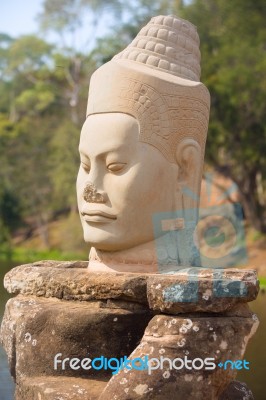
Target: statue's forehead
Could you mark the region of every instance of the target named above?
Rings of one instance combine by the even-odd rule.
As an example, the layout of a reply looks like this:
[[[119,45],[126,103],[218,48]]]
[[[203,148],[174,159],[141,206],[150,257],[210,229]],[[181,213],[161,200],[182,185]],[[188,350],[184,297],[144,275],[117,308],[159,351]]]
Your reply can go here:
[[[104,154],[108,152],[115,151],[123,153],[124,152],[134,152],[139,142],[139,125],[136,119],[126,114],[112,113],[104,113],[102,114],[97,114],[89,116],[86,120],[81,131],[80,146],[80,152],[95,154]]]

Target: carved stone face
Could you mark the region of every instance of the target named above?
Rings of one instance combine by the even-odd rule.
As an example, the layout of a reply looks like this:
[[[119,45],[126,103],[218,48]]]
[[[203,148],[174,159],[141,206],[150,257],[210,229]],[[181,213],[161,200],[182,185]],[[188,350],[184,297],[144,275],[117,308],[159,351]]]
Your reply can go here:
[[[79,211],[83,229],[85,241],[100,250],[114,251],[131,248],[154,239],[152,218],[154,213],[171,211],[175,209],[175,196],[177,181],[177,166],[168,162],[164,156],[154,147],[138,140],[139,132],[139,126],[136,119],[126,114],[119,113],[94,114],[87,118],[82,129],[79,148],[81,163],[77,179],[77,194]]]

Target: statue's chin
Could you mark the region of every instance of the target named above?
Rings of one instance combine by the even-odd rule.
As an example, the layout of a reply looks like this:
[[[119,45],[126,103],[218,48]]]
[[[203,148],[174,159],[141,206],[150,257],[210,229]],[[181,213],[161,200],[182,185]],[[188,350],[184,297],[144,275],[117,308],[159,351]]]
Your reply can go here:
[[[149,240],[144,242],[138,242],[140,241],[134,242],[115,241],[109,240],[111,241],[105,240],[98,242],[94,240],[92,241],[93,240],[85,241],[87,243],[92,247],[98,250],[99,251],[109,253],[118,253],[123,252],[138,251],[138,249],[147,246],[151,242],[153,242],[153,240]]]
[[[114,232],[110,233],[103,230],[92,230],[84,230],[84,238],[85,242],[101,251],[110,252],[116,252],[129,250],[140,246],[144,246],[148,243],[154,240],[153,234],[142,236],[139,234],[134,235],[130,235],[126,233],[122,234],[118,232]]]

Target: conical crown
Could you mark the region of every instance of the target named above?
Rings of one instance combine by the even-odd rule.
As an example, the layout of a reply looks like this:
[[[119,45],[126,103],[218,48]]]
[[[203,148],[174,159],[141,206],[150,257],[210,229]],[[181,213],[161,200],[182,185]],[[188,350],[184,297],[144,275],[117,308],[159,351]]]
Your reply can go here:
[[[138,34],[129,46],[124,50],[113,58],[115,60],[129,60],[144,64],[150,67],[187,79],[195,81],[200,81],[200,62],[199,37],[197,33],[196,27],[187,21],[178,18],[174,16],[157,16],[152,19]]]

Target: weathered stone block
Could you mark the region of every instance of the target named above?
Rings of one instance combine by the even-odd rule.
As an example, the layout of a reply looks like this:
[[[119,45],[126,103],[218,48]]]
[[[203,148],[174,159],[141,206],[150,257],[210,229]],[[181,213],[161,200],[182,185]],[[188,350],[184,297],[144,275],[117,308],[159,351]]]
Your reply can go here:
[[[187,312],[212,312],[219,313],[230,309],[237,304],[249,302],[256,298],[259,290],[259,283],[256,276],[256,271],[252,270],[229,269],[221,270],[209,270],[197,268],[190,268],[186,270],[181,270],[174,275],[156,275],[149,277],[147,284],[147,295],[150,308],[154,310],[169,314],[175,314]]]
[[[230,383],[235,377],[236,370],[224,369],[222,365],[228,359],[234,361],[242,359],[248,341],[257,329],[258,321],[249,309],[247,303],[255,298],[258,292],[258,283],[255,271],[230,269],[217,271],[193,268],[181,270],[174,275],[133,274],[88,272],[85,262],[66,262],[44,261],[15,268],[5,276],[5,285],[9,292],[18,295],[7,303],[1,329],[1,340],[7,352],[11,372],[17,383],[16,400],[48,400],[87,399],[116,400],[150,399],[155,400],[182,400],[186,399],[201,400],[228,400],[239,387]],[[129,359],[140,357],[178,359],[197,359],[213,358],[215,363],[214,370],[196,369],[171,369],[165,360],[164,368],[150,371],[124,370],[112,376],[111,371],[97,370],[71,369],[67,361],[63,370],[60,362],[54,370],[54,358],[57,353],[63,354],[58,359],[73,358],[123,357],[130,355]]]
[[[134,311],[118,308],[108,308],[106,302],[67,302],[53,298],[49,299],[18,296],[7,303],[5,314],[1,328],[1,338],[7,353],[12,375],[17,379],[27,376],[49,375],[80,376],[106,375],[106,371],[85,371],[81,369],[75,371],[66,364],[65,369],[54,369],[54,356],[58,353],[62,353],[61,359],[77,357],[81,359],[87,357],[94,358],[102,355],[109,358],[129,355],[141,338],[148,322],[152,317],[148,311],[139,309]]]
[[[200,315],[196,316],[178,317],[174,316],[158,315],[150,321],[141,342],[128,359],[143,358],[148,355],[151,365],[151,370],[138,370],[125,368],[116,375],[112,377],[99,400],[113,399],[118,400],[148,399],[157,400],[178,400],[189,399],[198,400],[202,399],[209,400],[216,400],[227,387],[231,380],[235,378],[237,370],[231,368],[231,363],[222,368],[226,360],[238,361],[243,358],[248,339],[255,333],[258,325],[257,316],[245,317],[228,317],[218,316],[212,318]],[[214,368],[206,369],[207,358],[212,360],[211,362],[215,364]],[[151,361],[153,357],[163,362],[163,369],[156,360]]]
[[[118,273],[88,272],[85,268],[85,262],[61,262],[45,261],[21,266],[12,269],[5,277],[4,284],[9,293],[15,294],[32,295],[40,297],[53,297],[66,300],[76,300],[87,301],[113,299],[122,301],[139,303],[148,306],[153,310],[170,314],[175,314],[191,312],[223,312],[232,308],[236,305],[254,300],[258,294],[259,286],[255,270],[228,269],[224,270],[209,270],[198,268],[181,269],[175,275],[128,274]]]
[[[34,264],[28,264],[16,267],[6,274],[4,281],[4,285],[8,292],[13,294],[34,295],[40,297],[54,297],[66,300],[76,300],[87,301],[96,300],[117,299],[147,304],[146,287],[146,283],[147,277],[140,274],[106,273],[89,273],[83,266],[82,262],[79,262],[78,267],[75,263],[59,262],[52,264],[52,262],[39,262]]]

